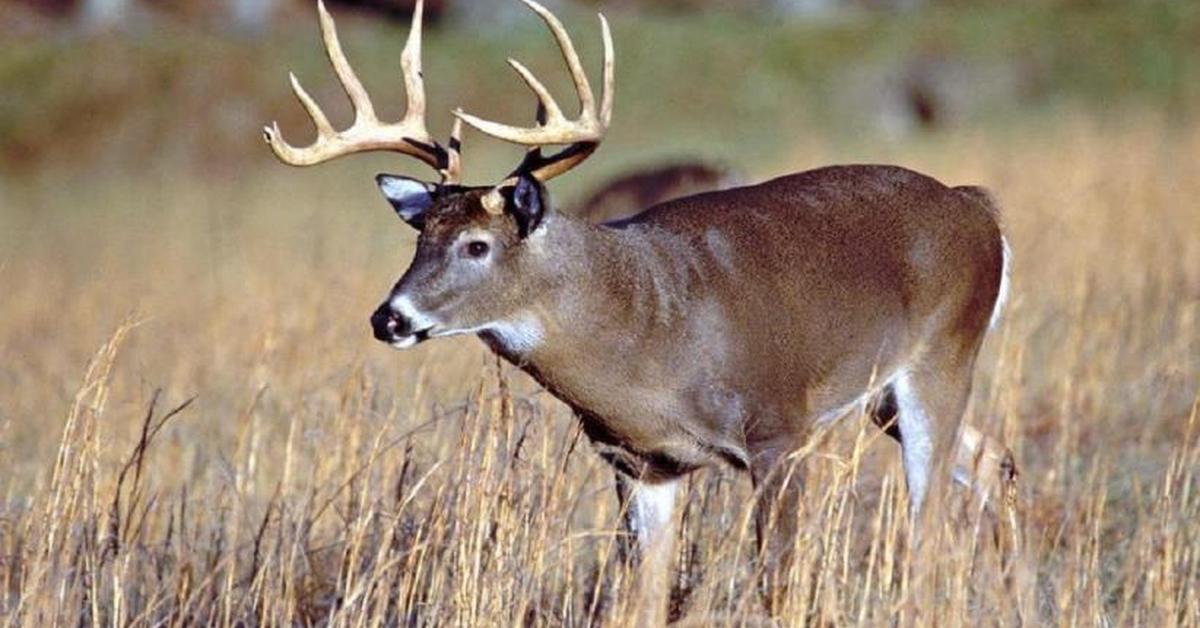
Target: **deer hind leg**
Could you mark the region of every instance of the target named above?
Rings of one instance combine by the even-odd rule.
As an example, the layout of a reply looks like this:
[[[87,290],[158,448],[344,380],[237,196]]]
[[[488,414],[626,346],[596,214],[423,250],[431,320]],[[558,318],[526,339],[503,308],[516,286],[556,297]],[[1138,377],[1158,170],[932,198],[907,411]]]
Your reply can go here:
[[[906,475],[910,488],[910,510],[916,529],[916,547],[920,547],[924,535],[937,536],[934,526],[948,513],[945,486],[950,479],[970,490],[968,520],[979,526],[990,520],[994,543],[1004,571],[1003,582],[1015,599],[1017,624],[1023,618],[1034,617],[1032,602],[1035,598],[1036,576],[1025,556],[1022,519],[1017,502],[1017,469],[1011,452],[998,441],[970,427],[960,425],[970,387],[970,372],[961,373],[957,380],[951,370],[915,370],[902,373],[883,394],[876,406],[875,421],[885,428],[890,425],[898,429],[887,431],[901,442]],[[916,555],[918,567],[930,553],[924,550]]]
[[[972,489],[975,498],[973,503],[980,509],[987,508],[993,511],[1008,508],[1015,498],[1015,482],[1018,474],[1013,456],[1010,450],[997,440],[978,431],[970,426],[964,426],[960,435],[954,463],[953,476],[957,483]]]
[[[620,504],[624,534],[618,538],[618,555],[622,562],[633,571],[633,581],[628,589],[633,594],[628,608],[637,626],[660,626],[666,624],[677,523],[676,500],[680,479],[675,478],[653,482],[636,479],[617,471],[617,493]]]
[[[1000,441],[980,432],[969,425],[963,425],[957,442],[951,475],[956,484],[973,491],[977,505],[994,510],[998,507],[1005,507],[1014,497],[1015,481],[1018,474],[1013,455]],[[881,392],[875,401],[871,414],[874,423],[899,443],[903,445],[903,437],[898,420],[899,405],[894,386],[888,385]]]
[[[1036,574],[1025,554],[1023,519],[1018,502],[1017,487],[1018,471],[1011,451],[996,440],[966,425],[960,438],[955,463],[955,476],[973,488],[972,511],[979,515],[986,509],[993,516],[993,542],[998,550],[1004,572],[1005,585],[1018,602],[1015,609],[1017,623],[1025,623],[1022,619],[1036,617],[1031,603],[1036,597]]]
[[[959,426],[970,387],[969,370],[954,378],[955,370],[927,370],[905,370],[882,392],[873,412],[874,421],[901,442],[906,477],[910,490],[910,514],[914,522],[916,550],[927,536],[938,536],[932,526],[943,520],[948,495],[942,487],[951,477],[971,491],[969,519],[977,525],[985,523],[979,516],[989,514],[992,523],[993,540],[1005,571],[1004,582],[1018,601],[1018,617],[1033,617],[1029,605],[1033,595],[1035,578],[1024,558],[1023,528],[1016,498],[1016,469],[1013,457],[1006,446],[968,426]],[[929,552],[923,551],[916,554],[918,565],[932,566],[922,560]]]
[[[890,388],[894,395],[906,482],[908,487],[910,515],[920,533],[932,523],[940,520],[939,512],[945,497],[956,441],[971,385],[970,367],[973,360],[967,360],[965,365],[937,365],[927,362],[905,368],[892,380]]]

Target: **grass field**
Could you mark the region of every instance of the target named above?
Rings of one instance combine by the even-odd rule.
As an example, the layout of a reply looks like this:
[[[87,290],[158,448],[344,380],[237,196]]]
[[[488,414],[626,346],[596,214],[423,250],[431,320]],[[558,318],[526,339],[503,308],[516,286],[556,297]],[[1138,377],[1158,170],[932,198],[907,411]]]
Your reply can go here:
[[[149,151],[139,165],[86,167],[66,158],[0,178],[0,619],[19,625],[577,625],[624,622],[623,574],[612,562],[617,514],[610,470],[591,450],[565,408],[471,338],[443,339],[400,354],[371,339],[366,319],[408,262],[414,236],[390,214],[368,177],[396,161],[371,157],[303,171],[275,166],[265,150],[226,169],[176,156],[169,145],[133,143]],[[902,141],[871,141],[808,125],[806,117],[740,119],[739,128],[762,124],[775,139],[720,155],[757,179],[834,162],[896,162],[954,184],[984,183],[999,196],[1015,258],[1012,300],[981,359],[968,421],[1010,444],[1018,460],[1027,549],[1016,567],[1037,578],[1009,584],[987,542],[948,520],[930,583],[907,578],[903,482],[897,447],[860,419],[850,417],[812,443],[803,460],[810,474],[792,596],[780,621],[785,625],[983,625],[1012,624],[1200,626],[1200,132],[1194,107],[1176,97],[1100,108],[1072,103]],[[723,468],[701,471],[688,483],[676,598],[694,625],[758,622],[749,480]],[[612,171],[658,132],[648,94],[632,104],[632,121],[560,190],[566,207],[598,172]],[[480,148],[467,170],[497,172],[511,153]],[[669,137],[644,155],[721,143]]]

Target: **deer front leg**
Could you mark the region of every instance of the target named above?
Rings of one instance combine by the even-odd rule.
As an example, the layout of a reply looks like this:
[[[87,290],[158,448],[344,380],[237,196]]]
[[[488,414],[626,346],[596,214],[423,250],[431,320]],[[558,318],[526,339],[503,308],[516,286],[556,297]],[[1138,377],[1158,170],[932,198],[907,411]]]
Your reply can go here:
[[[761,574],[760,589],[768,614],[778,618],[789,596],[789,578],[793,570],[798,521],[803,492],[803,467],[788,456],[792,450],[787,445],[763,448],[754,454],[750,469],[756,493],[755,518]]]
[[[618,551],[623,563],[632,568],[634,579],[629,590],[633,596],[626,608],[632,611],[636,626],[663,626],[667,619],[667,607],[670,591],[670,578],[676,533],[676,500],[679,484],[679,478],[651,482],[632,478],[618,471],[617,476],[617,491],[623,515],[624,534],[618,540]]]

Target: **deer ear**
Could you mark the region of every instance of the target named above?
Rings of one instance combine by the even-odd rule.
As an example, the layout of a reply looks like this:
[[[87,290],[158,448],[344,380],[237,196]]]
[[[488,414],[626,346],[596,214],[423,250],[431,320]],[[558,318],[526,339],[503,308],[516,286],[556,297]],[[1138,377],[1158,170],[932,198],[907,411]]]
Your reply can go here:
[[[423,181],[406,177],[386,174],[378,174],[376,180],[382,192],[401,219],[418,230],[423,228],[425,215],[428,209],[432,206],[434,185]]]
[[[517,222],[521,237],[525,237],[537,229],[543,218],[548,202],[548,195],[543,184],[527,174],[521,174],[512,189],[511,208],[513,215]]]

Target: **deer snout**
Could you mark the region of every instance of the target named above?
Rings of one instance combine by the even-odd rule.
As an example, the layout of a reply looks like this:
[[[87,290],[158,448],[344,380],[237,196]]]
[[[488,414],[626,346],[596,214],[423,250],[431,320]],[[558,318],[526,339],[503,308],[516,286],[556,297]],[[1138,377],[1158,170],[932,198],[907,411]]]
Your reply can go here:
[[[411,322],[393,309],[389,302],[384,302],[374,311],[370,318],[373,334],[376,339],[391,344],[412,334]]]
[[[429,337],[432,326],[431,322],[411,308],[397,307],[397,300],[393,297],[379,306],[371,316],[370,321],[375,338],[396,348],[406,348],[425,340]]]

